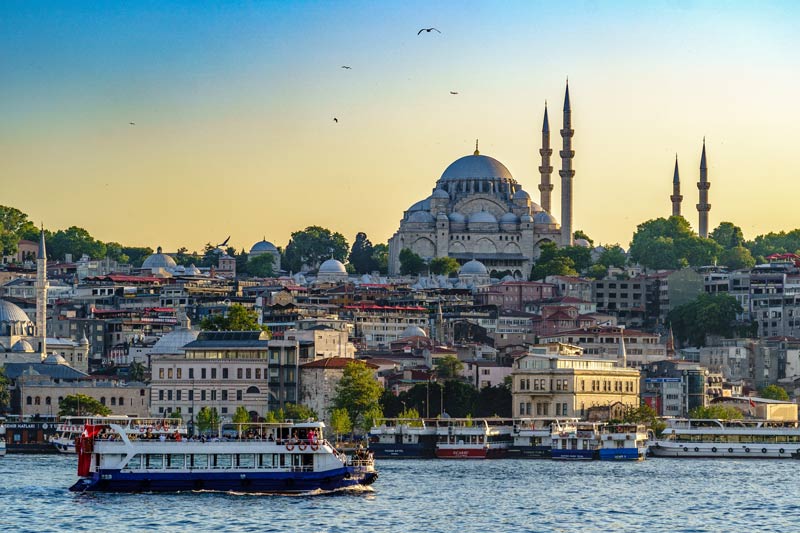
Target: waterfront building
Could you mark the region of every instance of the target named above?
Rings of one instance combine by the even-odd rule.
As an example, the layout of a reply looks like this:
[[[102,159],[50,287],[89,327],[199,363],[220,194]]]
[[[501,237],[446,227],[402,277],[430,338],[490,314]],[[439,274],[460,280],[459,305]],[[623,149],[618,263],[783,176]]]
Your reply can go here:
[[[586,355],[588,355],[622,364],[624,358],[626,366],[637,368],[655,361],[666,359],[666,345],[661,343],[659,335],[652,333],[615,326],[596,325],[591,327],[563,331],[541,336],[540,343],[556,343],[573,344],[581,347]],[[624,346],[621,340],[624,336]]]
[[[330,412],[334,406],[333,401],[336,395],[336,388],[343,376],[344,370],[347,365],[353,363],[362,364],[375,371],[379,370],[379,365],[366,361],[355,360],[351,358],[339,357],[331,357],[312,361],[302,364],[299,371],[300,375],[299,403],[312,409],[317,415],[319,419],[328,422],[330,421]]]
[[[615,362],[586,357],[578,346],[559,343],[532,346],[528,353],[514,360],[512,375],[513,417],[549,416],[566,417],[587,417],[591,409],[616,406],[622,408],[639,406],[639,384],[640,374],[638,370],[617,366]]]
[[[642,370],[642,400],[653,408],[659,416],[682,417],[688,417],[691,411],[698,407],[705,407],[708,403],[708,369],[698,363],[680,360],[663,360],[646,365]]]

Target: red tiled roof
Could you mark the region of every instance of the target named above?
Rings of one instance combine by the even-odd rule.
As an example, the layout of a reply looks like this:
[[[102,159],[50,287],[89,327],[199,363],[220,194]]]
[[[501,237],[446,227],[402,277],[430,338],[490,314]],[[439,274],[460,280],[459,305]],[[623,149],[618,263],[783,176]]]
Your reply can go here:
[[[314,368],[337,369],[344,369],[349,364],[354,362],[366,365],[368,367],[376,370],[379,366],[366,361],[349,358],[332,357],[330,358],[326,358],[314,361],[301,365],[302,368]]]

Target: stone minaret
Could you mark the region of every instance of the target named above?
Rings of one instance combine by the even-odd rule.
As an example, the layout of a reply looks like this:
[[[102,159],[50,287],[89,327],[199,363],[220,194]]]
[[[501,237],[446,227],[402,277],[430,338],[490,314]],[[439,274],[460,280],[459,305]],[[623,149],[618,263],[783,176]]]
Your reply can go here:
[[[46,268],[47,268],[45,237],[42,227],[37,259],[37,276],[35,285],[36,295],[36,322],[37,334],[40,338],[40,345],[39,350],[43,358],[47,355],[46,342],[47,333],[46,326],[47,304],[47,291],[48,285]]]
[[[572,168],[572,160],[574,156],[574,152],[572,149],[572,139],[574,131],[571,127],[571,109],[569,97],[568,83],[567,81],[563,112],[563,127],[560,132],[562,137],[562,149],[559,154],[562,160],[562,167],[559,173],[562,181],[561,200],[561,240],[563,246],[572,245],[573,241],[572,218],[572,182],[575,172]]]
[[[697,184],[699,191],[699,202],[697,206],[699,217],[698,233],[700,237],[708,238],[708,216],[711,206],[708,202],[708,191],[710,187],[707,177],[707,167],[706,158],[705,139],[704,137],[700,168],[700,180]]]
[[[545,101],[545,108],[542,135],[542,147],[539,151],[541,158],[541,166],[538,168],[541,176],[541,182],[538,187],[541,194],[541,206],[547,213],[551,213],[551,193],[553,189],[551,182],[551,176],[553,168],[550,164],[550,157],[553,151],[550,146],[550,132],[547,108],[547,105]]]
[[[673,193],[670,197],[672,204],[672,216],[681,216],[681,202],[683,197],[680,193],[680,183],[678,165],[678,159],[676,154],[675,166],[674,170],[673,183]]]

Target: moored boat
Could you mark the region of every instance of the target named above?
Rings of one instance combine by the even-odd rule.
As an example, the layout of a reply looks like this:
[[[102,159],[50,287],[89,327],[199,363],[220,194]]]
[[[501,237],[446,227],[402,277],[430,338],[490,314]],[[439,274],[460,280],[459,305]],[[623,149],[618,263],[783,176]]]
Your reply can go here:
[[[554,422],[577,423],[577,418],[564,419],[552,418],[527,418],[514,420],[512,435],[513,442],[509,449],[508,456],[517,458],[550,458],[552,446],[552,426]]]
[[[607,461],[637,461],[644,460],[647,452],[648,434],[645,426],[640,424],[608,424],[600,428],[599,436],[600,442],[599,459]]]
[[[796,422],[779,422],[759,420],[676,419],[668,420],[668,426],[658,438],[652,439],[648,452],[657,457],[679,457],[782,459],[792,458],[796,454],[800,455],[800,425]]]
[[[377,420],[375,426],[370,429],[368,447],[376,458],[434,458],[437,440],[436,433],[436,426],[423,419],[386,418]]]
[[[511,421],[507,419],[495,418],[476,419],[468,418],[437,419],[437,440],[435,453],[437,458],[454,459],[480,459],[501,458],[506,455],[512,442],[512,428]]]
[[[96,418],[93,423],[86,425],[85,434],[77,439],[79,480],[69,489],[73,491],[140,492],[145,491],[159,492],[208,490],[256,493],[303,493],[319,490],[324,491],[370,485],[378,478],[373,459],[366,451],[358,450],[354,457],[339,453],[323,436],[324,424],[320,422],[292,422],[240,425],[235,438],[205,439],[184,438],[179,430],[170,438],[132,435],[116,421],[104,422]]]
[[[0,422],[0,457],[5,456],[6,454],[6,449],[5,434],[6,430],[4,425]]]
[[[552,424],[551,437],[552,441],[551,458],[555,460],[593,460],[598,458],[600,446],[598,424],[591,422],[559,422]]]

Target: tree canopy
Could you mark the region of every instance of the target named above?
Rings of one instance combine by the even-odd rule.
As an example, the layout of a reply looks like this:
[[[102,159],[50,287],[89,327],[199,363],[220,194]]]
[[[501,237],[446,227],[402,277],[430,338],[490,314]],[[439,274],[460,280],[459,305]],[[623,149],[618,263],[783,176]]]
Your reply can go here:
[[[64,230],[57,230],[47,241],[47,248],[48,256],[59,260],[63,260],[66,254],[71,254],[75,261],[85,254],[92,259],[105,259],[107,248],[105,244],[91,236],[87,230],[76,226],[72,226]]]
[[[431,260],[430,265],[430,271],[434,274],[447,276],[458,273],[460,266],[459,262],[455,259],[450,257],[438,257]]]
[[[66,395],[59,403],[59,417],[70,416],[91,416],[96,415],[105,416],[111,414],[111,409],[101,403],[97,400],[89,396],[82,394]]]
[[[464,364],[456,356],[448,355],[439,360],[436,364],[435,367],[437,375],[440,379],[460,379]]]
[[[275,263],[275,256],[271,253],[263,253],[250,258],[249,258],[245,264],[245,272],[254,277],[271,277],[275,275],[274,265]]]
[[[549,242],[544,242],[540,248],[540,255],[531,271],[529,279],[533,281],[541,280],[550,275],[558,275],[573,276],[578,274],[574,260],[570,257],[571,253],[560,250],[555,243]]]
[[[10,406],[10,400],[9,381],[5,374],[5,371],[3,367],[0,367],[0,412],[2,412]]]
[[[372,256],[376,266],[374,267],[382,274],[388,274],[388,245],[383,243],[374,245],[373,250],[373,256]]]
[[[220,331],[269,331],[268,327],[258,323],[258,315],[256,311],[245,307],[239,304],[233,304],[227,308],[227,312],[223,314],[216,314],[205,317],[201,320],[200,324],[201,330]]]
[[[356,236],[349,255],[349,263],[353,266],[355,273],[362,274],[368,274],[378,269],[378,265],[374,255],[374,247],[364,232],[359,232]]]
[[[789,401],[790,399],[789,395],[786,390],[781,387],[777,385],[772,384],[762,388],[758,391],[759,397],[767,399],[777,400],[782,401]]]
[[[200,433],[209,432],[215,433],[219,426],[221,421],[220,417],[216,408],[205,406],[200,409],[197,415],[196,425],[198,430]]]
[[[577,230],[573,232],[573,239],[575,240],[580,239],[584,239],[588,242],[590,246],[594,246],[594,240],[589,237],[584,231],[580,230]]]
[[[285,269],[297,272],[302,270],[305,265],[314,270],[325,260],[332,257],[345,263],[348,253],[348,244],[344,236],[337,232],[335,233],[319,226],[309,226],[303,230],[293,232],[285,251],[282,263]]]
[[[330,421],[328,425],[338,439],[339,436],[352,432],[353,426],[347,410],[348,409],[340,408],[331,410]]]
[[[18,241],[22,239],[36,240],[38,233],[37,229],[33,223],[28,220],[27,214],[13,207],[0,206],[0,256],[13,254],[17,252],[18,246]]]
[[[239,405],[236,409],[232,418],[232,422],[238,425],[236,430],[243,431],[248,429],[247,423],[251,421],[251,418],[249,412],[245,406]]]
[[[286,420],[317,420],[317,414],[310,408],[304,405],[287,402],[284,407],[276,410],[269,411],[266,416],[267,422],[282,422]]]
[[[345,366],[342,377],[336,387],[333,403],[335,408],[344,409],[348,412],[349,418],[357,424],[367,416],[374,416],[375,410],[380,411],[379,400],[383,390],[380,384],[375,378],[372,370],[360,361],[352,361]]]
[[[408,249],[404,249],[399,253],[400,267],[400,273],[403,275],[417,275],[427,271],[427,266],[422,257]]]
[[[635,262],[652,269],[679,269],[688,266],[701,266],[714,264],[715,260],[720,256],[722,248],[716,241],[699,237],[692,230],[688,222],[682,216],[672,216],[667,219],[663,218],[653,219],[638,225],[629,249],[630,258]]]
[[[702,293],[694,300],[671,310],[668,316],[668,320],[673,329],[675,337],[687,342],[692,346],[705,346],[706,335],[719,335],[725,337],[731,337],[736,331],[736,315],[742,312],[742,308],[734,297],[726,293],[710,294]]]
[[[744,416],[742,412],[734,407],[732,407],[716,404],[709,406],[699,406],[691,410],[689,414],[690,418],[727,420],[742,419]]]
[[[625,252],[619,244],[604,245],[604,250],[600,255],[597,261],[597,264],[607,267],[614,267],[621,268],[625,266],[627,259]]]

